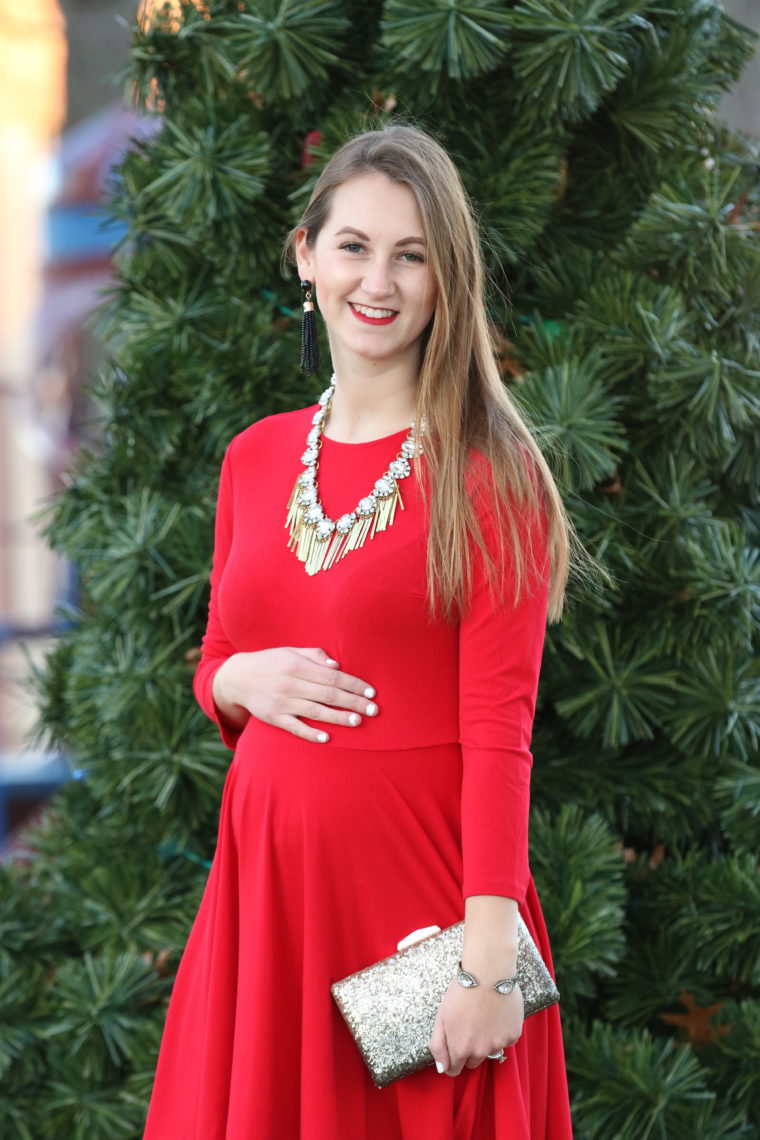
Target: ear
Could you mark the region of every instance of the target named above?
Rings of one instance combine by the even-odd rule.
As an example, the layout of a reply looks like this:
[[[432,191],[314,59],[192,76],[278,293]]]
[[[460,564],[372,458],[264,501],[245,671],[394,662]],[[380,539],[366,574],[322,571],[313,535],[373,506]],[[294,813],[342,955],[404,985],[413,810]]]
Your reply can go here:
[[[294,243],[299,276],[301,280],[306,279],[313,280],[314,267],[313,258],[313,253],[307,244],[306,238],[309,230],[305,227],[301,227],[297,230]]]

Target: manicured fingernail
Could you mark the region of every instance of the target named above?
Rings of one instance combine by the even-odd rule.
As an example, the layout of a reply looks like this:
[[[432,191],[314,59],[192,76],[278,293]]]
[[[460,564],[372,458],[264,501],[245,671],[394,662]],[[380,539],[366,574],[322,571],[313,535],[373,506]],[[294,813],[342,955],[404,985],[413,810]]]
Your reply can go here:
[[[353,713],[349,717],[349,722],[352,726],[356,726],[360,724],[361,718],[359,714]]]
[[[328,658],[326,662],[328,664],[332,665],[336,665],[339,663],[338,662],[332,659]]]
[[[323,733],[319,733],[317,738],[319,742],[327,742],[329,738],[327,733],[321,732]]]
[[[376,714],[378,710],[378,705],[371,703],[367,705],[366,713],[371,716]]]
[[[436,1067],[439,1074],[442,1074],[444,1071],[444,1067],[442,1063],[438,1061],[436,1061]]]
[[[364,694],[367,698],[371,698],[375,696],[375,689],[372,687],[368,687],[364,689]]]

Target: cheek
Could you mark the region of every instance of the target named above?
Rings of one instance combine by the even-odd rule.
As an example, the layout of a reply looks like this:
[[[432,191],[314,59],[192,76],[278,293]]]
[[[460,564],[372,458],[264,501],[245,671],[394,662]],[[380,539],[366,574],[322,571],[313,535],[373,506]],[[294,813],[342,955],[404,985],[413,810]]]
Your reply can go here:
[[[318,278],[316,294],[318,308],[325,319],[329,318],[334,310],[336,302],[335,289],[335,284],[333,280],[324,280],[320,283]]]
[[[349,290],[351,285],[344,267],[338,264],[332,264],[323,268],[321,274],[317,276],[317,290],[319,296],[320,288],[323,297],[327,300],[340,300],[343,294]]]

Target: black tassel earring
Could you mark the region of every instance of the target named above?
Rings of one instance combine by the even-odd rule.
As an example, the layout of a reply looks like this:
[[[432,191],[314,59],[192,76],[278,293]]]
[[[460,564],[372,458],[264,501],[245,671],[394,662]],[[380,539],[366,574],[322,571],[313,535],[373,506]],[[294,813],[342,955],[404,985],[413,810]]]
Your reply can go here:
[[[312,298],[312,281],[305,279],[299,283],[303,292],[303,308],[300,369],[308,375],[314,374],[319,367],[319,348],[316,331],[315,307]]]

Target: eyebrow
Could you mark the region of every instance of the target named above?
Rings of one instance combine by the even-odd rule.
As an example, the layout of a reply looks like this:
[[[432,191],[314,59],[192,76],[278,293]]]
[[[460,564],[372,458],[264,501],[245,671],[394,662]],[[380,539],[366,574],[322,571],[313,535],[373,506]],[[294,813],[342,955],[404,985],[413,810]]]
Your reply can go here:
[[[371,240],[366,234],[352,227],[344,227],[336,232],[334,236],[338,236],[345,233],[352,233],[359,237],[366,242]],[[423,238],[415,236],[411,236],[402,239],[396,243],[396,246],[411,244],[419,244],[424,246],[425,242]]]

